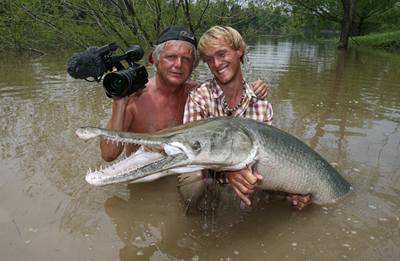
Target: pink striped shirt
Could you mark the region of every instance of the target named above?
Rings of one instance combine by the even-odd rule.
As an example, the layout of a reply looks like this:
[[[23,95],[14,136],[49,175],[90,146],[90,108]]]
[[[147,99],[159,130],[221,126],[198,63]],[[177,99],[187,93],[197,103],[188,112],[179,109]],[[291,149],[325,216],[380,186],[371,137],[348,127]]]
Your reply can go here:
[[[222,88],[218,84],[214,78],[205,82],[195,89],[191,91],[186,102],[183,123],[199,120],[205,118],[228,116],[251,118],[252,119],[264,122],[271,125],[272,124],[273,114],[272,105],[266,100],[261,100],[257,98],[247,82],[244,83],[244,96],[241,104],[238,109],[231,113],[224,108],[223,104],[224,96]]]

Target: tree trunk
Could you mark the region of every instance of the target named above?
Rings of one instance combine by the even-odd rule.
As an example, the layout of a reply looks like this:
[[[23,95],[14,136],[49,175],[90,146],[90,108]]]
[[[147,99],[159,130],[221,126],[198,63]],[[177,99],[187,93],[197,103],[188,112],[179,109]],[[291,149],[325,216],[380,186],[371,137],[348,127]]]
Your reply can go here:
[[[343,10],[343,18],[341,21],[341,30],[339,44],[338,48],[341,49],[346,49],[348,46],[348,41],[350,36],[351,36],[353,20],[356,4],[356,0],[342,0]]]

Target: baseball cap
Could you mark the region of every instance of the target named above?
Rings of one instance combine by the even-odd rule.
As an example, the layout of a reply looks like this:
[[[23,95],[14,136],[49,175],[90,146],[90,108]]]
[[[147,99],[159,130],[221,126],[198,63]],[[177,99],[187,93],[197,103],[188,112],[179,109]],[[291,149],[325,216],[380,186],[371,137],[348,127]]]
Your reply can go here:
[[[170,26],[166,28],[160,33],[156,42],[157,45],[170,40],[179,40],[186,41],[192,44],[196,47],[197,46],[197,42],[195,37],[193,33],[188,30],[184,27],[176,26]]]

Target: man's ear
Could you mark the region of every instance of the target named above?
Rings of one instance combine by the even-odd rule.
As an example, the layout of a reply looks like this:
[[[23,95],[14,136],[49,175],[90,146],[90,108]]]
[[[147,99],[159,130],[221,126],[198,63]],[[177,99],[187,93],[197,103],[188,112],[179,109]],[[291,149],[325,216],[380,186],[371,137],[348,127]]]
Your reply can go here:
[[[236,50],[236,51],[240,58],[241,57],[244,55],[244,51],[243,48],[240,48]]]
[[[243,48],[240,48],[236,50],[237,55],[240,57],[240,61],[243,62],[244,50]]]
[[[147,62],[150,64],[154,64],[153,54],[153,50],[149,50],[147,57]]]

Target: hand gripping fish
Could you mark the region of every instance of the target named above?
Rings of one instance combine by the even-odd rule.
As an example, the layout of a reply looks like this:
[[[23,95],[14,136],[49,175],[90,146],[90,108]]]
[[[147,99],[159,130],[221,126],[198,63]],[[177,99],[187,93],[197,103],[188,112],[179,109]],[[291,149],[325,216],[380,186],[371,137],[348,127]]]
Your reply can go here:
[[[275,127],[254,120],[235,117],[220,117],[206,119],[167,129],[151,134],[121,132],[89,127],[80,128],[75,132],[79,138],[86,140],[101,136],[114,142],[133,143],[150,147],[162,148],[162,152],[148,152],[141,150],[123,160],[103,169],[87,173],[86,180],[90,184],[98,186],[122,182],[147,182],[168,175],[173,175],[207,169],[212,169],[218,171],[239,170],[248,165],[254,165],[257,170],[263,177],[262,182],[257,186],[262,189],[281,191],[298,194],[312,194],[313,203],[324,204],[336,202],[350,191],[351,186],[325,159],[299,139]]]

